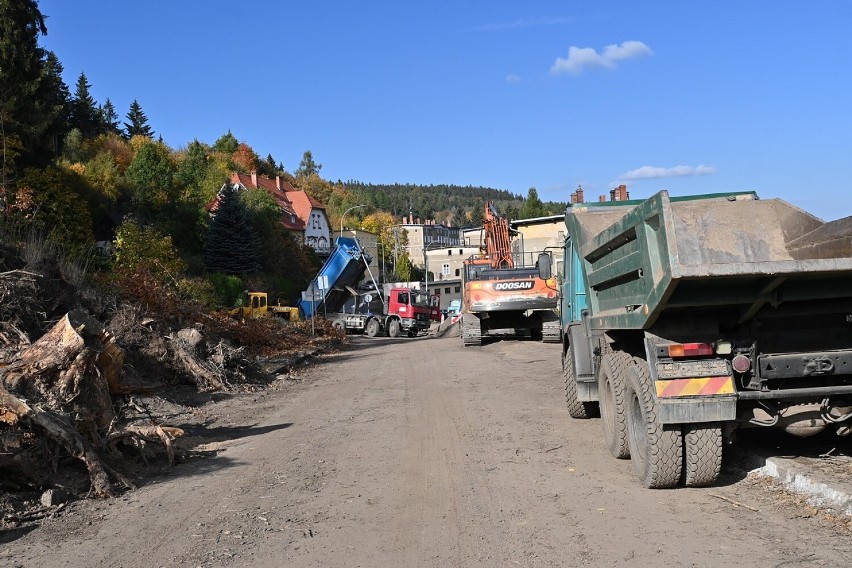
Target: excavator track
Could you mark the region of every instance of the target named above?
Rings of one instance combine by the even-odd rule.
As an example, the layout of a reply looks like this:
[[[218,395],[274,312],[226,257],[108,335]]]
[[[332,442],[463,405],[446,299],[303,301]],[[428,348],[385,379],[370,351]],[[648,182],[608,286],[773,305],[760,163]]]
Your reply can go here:
[[[481,324],[479,319],[475,314],[462,314],[461,319],[460,331],[464,346],[481,346],[482,341],[481,332]]]
[[[557,343],[561,342],[561,323],[556,313],[542,314],[542,337],[541,341],[545,343]]]

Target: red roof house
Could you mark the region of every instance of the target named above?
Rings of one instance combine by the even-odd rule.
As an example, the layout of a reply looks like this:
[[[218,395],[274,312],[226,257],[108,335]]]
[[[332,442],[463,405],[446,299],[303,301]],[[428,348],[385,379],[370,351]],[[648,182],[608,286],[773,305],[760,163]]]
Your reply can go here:
[[[286,230],[300,233],[305,243],[313,248],[319,255],[326,255],[330,253],[329,225],[324,206],[305,192],[294,188],[289,182],[279,176],[273,179],[253,173],[249,174],[232,173],[229,182],[239,189],[262,189],[268,192],[275,200],[282,211],[281,222]],[[215,211],[219,200],[218,196],[206,206],[208,211]]]

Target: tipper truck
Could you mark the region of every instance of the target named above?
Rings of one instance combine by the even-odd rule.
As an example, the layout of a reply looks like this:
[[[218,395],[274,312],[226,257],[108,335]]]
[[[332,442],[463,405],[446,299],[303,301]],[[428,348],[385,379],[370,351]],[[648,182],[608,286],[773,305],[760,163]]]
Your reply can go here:
[[[359,291],[354,288],[368,270],[372,259],[362,248],[356,239],[339,236],[336,240],[336,247],[302,296],[298,304],[299,311],[306,318],[322,315],[331,320],[334,326],[347,331],[361,332],[371,337],[384,333],[391,337],[398,337],[402,332],[412,337],[421,331],[427,331],[430,326],[430,307],[428,295],[417,290],[405,288],[391,288],[383,299],[376,285],[373,291]]]
[[[569,414],[576,419],[600,414],[605,442],[614,457],[631,459],[641,483],[649,488],[710,485],[717,481],[721,469],[723,441],[733,441],[737,428],[779,427],[796,436],[810,436],[827,429],[845,437],[852,427],[852,217],[827,223],[779,199],[759,200],[754,192],[674,197],[664,190],[645,200],[576,204],[567,209],[563,272],[559,277],[562,326],[562,368]]]

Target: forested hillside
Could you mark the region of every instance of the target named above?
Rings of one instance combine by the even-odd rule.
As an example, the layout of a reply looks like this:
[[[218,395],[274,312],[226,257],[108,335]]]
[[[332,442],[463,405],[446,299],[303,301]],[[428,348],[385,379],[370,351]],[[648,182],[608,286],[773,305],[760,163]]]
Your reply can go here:
[[[89,79],[81,70],[72,91],[64,81],[60,56],[40,47],[40,37],[47,33],[46,20],[35,0],[0,0],[0,151],[0,242],[37,238],[53,242],[70,258],[75,258],[127,293],[146,298],[151,288],[198,300],[210,307],[229,305],[240,291],[249,288],[263,290],[288,302],[296,298],[320,265],[318,259],[296,234],[283,231],[276,202],[265,191],[241,191],[225,213],[212,219],[207,207],[234,172],[281,176],[325,205],[332,228],[338,224],[343,213],[354,206],[363,205],[346,216],[345,223],[384,235],[407,214],[455,226],[477,226],[482,222],[484,202],[494,200],[502,215],[515,219],[563,212],[566,204],[542,203],[533,187],[525,197],[500,189],[449,185],[378,184],[328,181],[321,176],[322,165],[306,150],[298,167],[290,173],[269,152],[263,159],[250,144],[251,132],[235,135],[229,130],[214,141],[191,140],[183,147],[169,147],[159,134],[169,129],[167,124],[153,126],[140,100],[132,100],[122,121],[111,98],[96,102]],[[412,277],[410,264],[396,270],[399,277]],[[241,229],[231,235],[222,227],[239,225]],[[92,254],[97,241],[106,254]]]
[[[525,198],[505,190],[482,187],[447,185],[381,184],[373,184],[351,181],[342,185],[357,197],[357,201],[391,213],[396,217],[402,217],[410,212],[416,217],[431,219],[456,226],[475,226],[481,224],[485,201],[493,201],[501,214],[511,219],[562,213],[566,207],[565,203],[543,203],[539,200],[535,188],[531,189],[532,194]]]

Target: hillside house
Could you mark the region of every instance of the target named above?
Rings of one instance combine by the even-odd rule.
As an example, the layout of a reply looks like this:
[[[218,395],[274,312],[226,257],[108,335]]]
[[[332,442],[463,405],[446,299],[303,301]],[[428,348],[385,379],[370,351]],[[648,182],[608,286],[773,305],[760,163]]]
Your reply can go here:
[[[315,250],[319,256],[329,256],[331,249],[330,226],[324,205],[312,198],[304,191],[295,189],[289,182],[279,176],[274,179],[259,175],[255,172],[248,174],[233,173],[228,181],[239,189],[262,189],[266,191],[273,197],[280,208],[282,226],[288,231],[298,235],[299,239]],[[217,198],[206,207],[211,211],[215,210]]]

